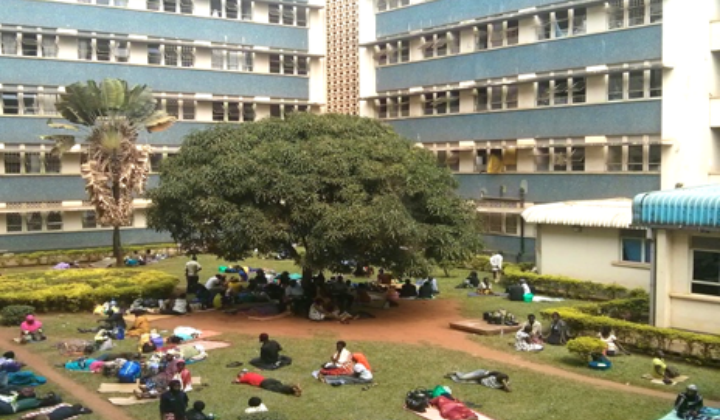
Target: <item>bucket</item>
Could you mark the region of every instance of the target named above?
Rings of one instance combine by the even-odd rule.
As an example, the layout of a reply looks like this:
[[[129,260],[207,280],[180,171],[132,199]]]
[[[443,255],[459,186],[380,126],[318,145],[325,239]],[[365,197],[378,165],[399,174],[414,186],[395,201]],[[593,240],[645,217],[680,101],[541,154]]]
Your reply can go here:
[[[524,302],[532,302],[534,297],[534,295],[530,293],[526,294],[524,294],[523,297]]]

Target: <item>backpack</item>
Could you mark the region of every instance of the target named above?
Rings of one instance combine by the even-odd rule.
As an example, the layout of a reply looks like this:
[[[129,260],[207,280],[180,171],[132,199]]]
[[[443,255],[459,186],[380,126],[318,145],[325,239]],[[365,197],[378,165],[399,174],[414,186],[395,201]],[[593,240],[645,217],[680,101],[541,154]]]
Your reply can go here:
[[[122,366],[118,372],[118,378],[120,383],[135,383],[140,376],[141,372],[141,367],[139,363],[135,361],[128,361]]]
[[[426,389],[418,388],[414,390],[407,393],[405,404],[406,404],[407,409],[422,413],[426,411],[430,404],[430,393]]]

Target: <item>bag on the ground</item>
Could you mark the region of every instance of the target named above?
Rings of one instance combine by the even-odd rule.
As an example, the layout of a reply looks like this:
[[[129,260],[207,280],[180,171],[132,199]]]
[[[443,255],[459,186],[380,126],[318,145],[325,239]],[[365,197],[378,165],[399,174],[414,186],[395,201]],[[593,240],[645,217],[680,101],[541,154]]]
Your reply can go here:
[[[430,393],[425,389],[418,388],[414,390],[407,393],[405,404],[408,409],[418,412],[425,412],[429,405],[430,397]]]
[[[672,366],[667,366],[666,369],[666,376],[670,377],[671,378],[675,378],[681,375],[678,369]]]
[[[120,383],[135,383],[140,376],[141,372],[141,366],[138,362],[134,361],[128,361],[122,366],[118,372],[118,378]]]

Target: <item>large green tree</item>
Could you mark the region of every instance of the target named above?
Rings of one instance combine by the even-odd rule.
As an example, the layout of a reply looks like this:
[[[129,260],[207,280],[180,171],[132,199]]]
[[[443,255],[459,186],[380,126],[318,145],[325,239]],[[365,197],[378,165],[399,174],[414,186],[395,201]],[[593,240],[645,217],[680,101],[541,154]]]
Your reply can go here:
[[[179,154],[163,166],[160,187],[147,192],[153,203],[149,213],[149,224],[156,229],[170,232],[176,241],[192,247],[205,248],[210,252],[228,260],[241,260],[255,249],[265,252],[288,249],[306,273],[320,269],[338,269],[347,260],[380,266],[409,275],[423,275],[434,264],[463,260],[480,249],[480,231],[474,206],[456,195],[456,182],[448,169],[438,167],[432,154],[398,135],[391,127],[371,119],[331,114],[323,115],[296,113],[283,120],[270,119],[239,125],[224,125],[191,134],[185,140]],[[294,251],[291,244],[297,244],[303,252]]]
[[[42,136],[43,139],[55,142],[54,154],[63,154],[78,143],[83,143],[89,159],[81,167],[81,173],[91,202],[95,208],[100,225],[113,227],[113,249],[118,267],[124,264],[120,233],[120,227],[129,225],[133,211],[133,196],[143,193],[148,178],[150,146],[137,144],[140,132],[144,130],[151,132],[162,131],[173,125],[175,118],[156,110],[156,103],[151,90],[145,85],[130,87],[124,80],[106,79],[99,83],[93,81],[75,83],[67,86],[56,103],[56,110],[72,124],[47,122],[51,128],[73,131],[83,130],[80,140],[75,134],[61,134]]]

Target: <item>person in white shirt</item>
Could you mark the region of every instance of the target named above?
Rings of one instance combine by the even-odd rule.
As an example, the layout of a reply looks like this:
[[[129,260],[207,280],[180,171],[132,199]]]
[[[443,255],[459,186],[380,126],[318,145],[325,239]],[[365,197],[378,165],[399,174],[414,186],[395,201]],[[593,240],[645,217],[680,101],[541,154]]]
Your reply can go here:
[[[524,296],[525,295],[528,294],[532,294],[532,291],[530,287],[525,279],[521,279],[520,282],[520,286],[522,287]]]
[[[202,266],[197,262],[197,258],[194,254],[189,261],[185,264],[185,273],[186,277],[187,285],[186,293],[194,293],[196,287],[199,282],[199,273],[202,269]]]
[[[499,252],[491,256],[490,260],[491,268],[493,272],[493,279],[497,282],[499,279],[502,271],[503,259],[503,254]]]
[[[533,343],[531,335],[532,331],[532,327],[530,325],[526,325],[526,326],[518,331],[516,335],[516,340],[515,347],[517,351],[524,351],[529,352],[540,351],[544,349],[543,345],[537,343]]]
[[[373,382],[373,374],[364,364],[360,363],[355,359],[353,358],[354,363],[352,375],[330,376],[325,376],[323,379],[325,383],[335,386],[343,385],[362,384],[368,384]]]
[[[621,351],[627,354],[627,351],[617,342],[617,338],[612,331],[610,327],[604,326],[606,327],[602,327],[601,331],[598,335],[598,338],[606,344],[606,348],[605,352],[606,356],[614,356],[618,355],[618,351]]]
[[[245,409],[245,413],[251,414],[252,413],[267,412],[269,411],[262,401],[259,397],[251,397],[248,401],[248,408]]]

